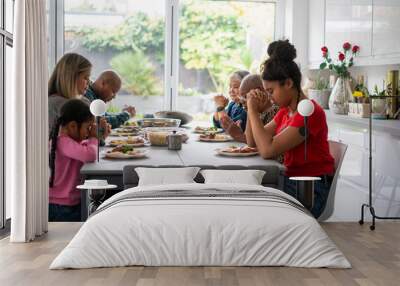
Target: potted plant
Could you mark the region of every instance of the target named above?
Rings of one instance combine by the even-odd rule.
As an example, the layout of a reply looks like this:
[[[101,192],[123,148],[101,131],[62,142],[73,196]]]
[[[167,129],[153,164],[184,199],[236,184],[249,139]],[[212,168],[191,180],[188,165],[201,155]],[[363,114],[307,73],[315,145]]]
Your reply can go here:
[[[382,91],[379,91],[379,90],[376,84],[375,84],[372,95],[371,93],[370,96],[370,104],[372,104],[372,118],[377,119],[387,119],[387,99],[381,97],[385,97],[386,93],[386,89],[382,89]],[[377,98],[372,98],[375,97]]]
[[[355,45],[353,46],[347,42],[343,44],[343,50],[339,52],[337,60],[333,61],[330,55],[328,48],[325,46],[321,48],[322,53],[323,61],[320,65],[320,70],[328,68],[337,74],[338,78],[332,90],[329,101],[329,107],[334,113],[339,114],[348,114],[349,107],[348,104],[352,97],[352,94],[349,82],[350,76],[348,69],[354,65],[354,58],[359,51],[359,46]]]
[[[327,109],[329,108],[328,104],[329,100],[329,96],[331,91],[328,87],[328,80],[325,79],[318,74],[317,78],[315,81],[314,88],[312,88],[308,89],[308,96],[311,100],[312,99],[318,103],[322,108]]]

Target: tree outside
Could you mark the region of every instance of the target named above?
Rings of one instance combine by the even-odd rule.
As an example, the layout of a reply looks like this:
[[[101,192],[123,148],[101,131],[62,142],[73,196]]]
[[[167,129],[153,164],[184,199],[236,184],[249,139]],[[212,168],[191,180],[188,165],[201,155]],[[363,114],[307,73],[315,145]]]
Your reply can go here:
[[[200,96],[213,93],[226,91],[229,74],[238,69],[257,71],[262,59],[269,41],[273,39],[274,12],[275,5],[269,6],[265,3],[248,3],[232,1],[216,1],[182,0],[181,5],[181,12],[179,20],[180,58],[180,77],[179,96]],[[109,55],[108,66],[119,72],[123,80],[123,92],[137,96],[162,96],[164,57],[164,19],[161,15],[157,17],[147,12],[139,11],[132,11],[128,14],[117,10],[118,5],[113,2],[123,2],[122,0],[106,1],[95,2],[104,4],[103,11],[108,17],[112,16],[120,22],[116,25],[80,26],[71,26],[66,31],[66,36],[70,41],[90,55]],[[85,10],[89,13],[96,9],[92,0],[81,1],[82,7],[74,7],[70,13],[74,13]],[[255,52],[254,46],[261,47]],[[265,10],[259,9],[263,5]]]

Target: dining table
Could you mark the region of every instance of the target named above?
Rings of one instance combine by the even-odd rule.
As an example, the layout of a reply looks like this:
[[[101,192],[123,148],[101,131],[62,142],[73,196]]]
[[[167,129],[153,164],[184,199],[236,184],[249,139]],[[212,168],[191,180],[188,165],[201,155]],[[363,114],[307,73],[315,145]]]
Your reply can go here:
[[[221,169],[259,169],[260,166],[278,170],[274,175],[279,176],[280,185],[283,185],[283,173],[285,169],[283,165],[275,160],[264,159],[260,155],[237,157],[225,156],[218,154],[217,149],[235,146],[243,146],[246,144],[234,141],[222,142],[204,142],[199,140],[199,134],[193,132],[193,128],[186,128],[185,132],[188,136],[188,140],[182,144],[181,150],[169,150],[167,146],[155,146],[147,145],[139,148],[147,151],[145,157],[128,159],[114,159],[106,158],[105,155],[112,147],[107,147],[109,141],[121,138],[109,136],[106,140],[106,145],[100,148],[99,159],[94,162],[84,164],[80,172],[83,180],[98,179],[107,180],[109,184],[118,186],[108,194],[106,198],[125,189],[123,181],[123,172],[125,167],[159,167],[174,166],[178,167],[191,166],[211,166]],[[81,191],[81,211],[82,221],[86,220],[88,216],[88,205],[97,198],[89,197],[89,192]],[[98,195],[104,198],[104,192]]]

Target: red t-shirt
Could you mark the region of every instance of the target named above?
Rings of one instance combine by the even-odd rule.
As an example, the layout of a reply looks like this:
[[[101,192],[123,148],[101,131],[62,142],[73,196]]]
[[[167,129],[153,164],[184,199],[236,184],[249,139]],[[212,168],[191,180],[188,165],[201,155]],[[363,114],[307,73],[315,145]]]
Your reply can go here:
[[[304,157],[305,146],[304,142],[290,150],[286,151],[284,155],[284,164],[287,168],[286,173],[287,176],[316,176],[334,173],[334,160],[329,151],[329,145],[327,140],[328,136],[328,130],[325,113],[321,107],[313,100],[314,108],[314,113],[308,117],[307,128],[308,126],[307,153],[307,162]],[[304,126],[304,117],[297,112],[293,115],[289,116],[290,111],[288,107],[282,107],[275,116],[274,120],[277,126],[275,134],[282,132],[285,128],[290,126],[299,128]]]

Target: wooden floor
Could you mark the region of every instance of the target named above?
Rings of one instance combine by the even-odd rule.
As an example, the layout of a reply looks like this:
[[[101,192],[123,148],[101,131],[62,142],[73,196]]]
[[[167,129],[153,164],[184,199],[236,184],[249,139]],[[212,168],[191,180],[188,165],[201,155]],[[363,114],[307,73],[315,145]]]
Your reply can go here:
[[[135,285],[139,286],[162,285],[172,286],[185,285],[225,285],[229,286],[240,285],[250,286],[273,285],[380,285],[388,286],[393,285],[400,285],[400,223],[390,222],[379,222],[377,229],[373,232],[369,230],[368,225],[361,226],[356,223],[325,223],[323,227],[352,264],[353,268],[349,270],[327,269],[311,269],[280,267],[137,267],[109,268],[82,270],[48,270],[49,264],[68,242],[80,227],[80,223],[51,223],[49,233],[42,238],[28,244],[10,244],[7,238],[0,241],[0,286],[33,285],[76,286],[87,285]]]

